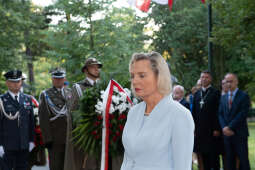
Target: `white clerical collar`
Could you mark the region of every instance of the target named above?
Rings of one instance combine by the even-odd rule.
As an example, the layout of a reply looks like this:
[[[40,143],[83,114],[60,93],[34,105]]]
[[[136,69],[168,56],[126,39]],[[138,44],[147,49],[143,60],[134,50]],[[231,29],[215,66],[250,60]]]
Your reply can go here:
[[[8,91],[8,92],[15,101],[15,96],[18,96],[17,100],[19,101],[20,92],[19,92],[16,94],[15,94],[9,90]]]
[[[93,85],[95,84],[93,83],[97,83],[98,79],[95,81],[88,77],[86,77],[86,78],[92,86]]]
[[[207,89],[211,87],[211,84],[206,87],[202,87],[202,91],[206,91]]]

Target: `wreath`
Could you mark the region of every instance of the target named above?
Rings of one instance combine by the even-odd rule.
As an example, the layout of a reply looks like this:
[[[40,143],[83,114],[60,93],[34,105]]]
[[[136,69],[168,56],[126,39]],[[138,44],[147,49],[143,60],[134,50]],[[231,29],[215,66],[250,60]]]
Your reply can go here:
[[[103,119],[103,95],[106,88],[106,84],[102,82],[92,87],[85,90],[83,96],[80,101],[80,107],[79,111],[75,113],[76,115],[75,121],[76,127],[73,132],[74,136],[74,143],[87,153],[96,157],[99,158],[101,154],[102,137]],[[135,105],[138,101],[131,94],[130,89],[124,88],[126,93],[118,92],[118,88],[114,88],[112,98],[112,102],[110,107],[109,124],[109,154],[113,157],[120,155],[122,155],[124,151],[121,138],[125,123],[127,118],[127,114],[131,106],[131,105],[127,100],[127,95],[133,102]]]

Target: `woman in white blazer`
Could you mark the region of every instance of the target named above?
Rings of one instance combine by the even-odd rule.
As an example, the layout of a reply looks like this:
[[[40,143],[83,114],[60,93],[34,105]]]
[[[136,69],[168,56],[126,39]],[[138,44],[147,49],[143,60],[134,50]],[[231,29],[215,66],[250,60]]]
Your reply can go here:
[[[150,53],[137,53],[132,56],[129,67],[131,78],[131,82],[132,90],[136,96],[144,101],[136,105],[129,111],[127,121],[123,133],[122,139],[125,150],[123,164],[122,162],[121,170],[191,170],[194,135],[194,123],[190,111],[177,102],[173,100],[170,94],[171,92],[171,85],[170,72],[167,64],[162,56],[156,52]]]

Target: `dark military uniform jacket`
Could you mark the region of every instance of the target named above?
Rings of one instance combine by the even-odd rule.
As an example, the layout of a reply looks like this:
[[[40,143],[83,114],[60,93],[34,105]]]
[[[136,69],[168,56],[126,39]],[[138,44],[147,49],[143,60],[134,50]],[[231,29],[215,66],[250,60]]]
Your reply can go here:
[[[57,144],[57,145],[66,143],[67,118],[67,117],[70,112],[70,104],[71,100],[70,99],[72,98],[71,89],[67,88],[63,88],[62,90],[52,87],[42,92],[40,96],[40,101],[38,114],[39,114],[40,125],[42,132],[43,139],[46,145],[48,143],[53,143],[53,145]],[[65,111],[65,113],[62,112]]]
[[[5,151],[13,151],[28,150],[29,148],[29,142],[33,142],[34,140],[34,116],[31,97],[30,96],[23,93],[20,93],[19,99],[18,102],[13,99],[9,92],[6,93],[0,96],[3,105],[2,105],[4,109],[1,108],[0,115],[0,146],[2,145]],[[10,116],[10,117],[14,117],[14,115],[18,112],[19,112],[17,117],[13,120],[7,117],[6,114]]]

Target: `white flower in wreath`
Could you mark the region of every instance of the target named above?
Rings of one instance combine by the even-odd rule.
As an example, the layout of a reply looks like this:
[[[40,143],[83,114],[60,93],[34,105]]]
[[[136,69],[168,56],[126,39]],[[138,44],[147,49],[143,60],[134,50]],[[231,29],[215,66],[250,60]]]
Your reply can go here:
[[[99,100],[98,100],[96,105],[95,106],[96,110],[94,110],[98,113],[102,114],[103,112],[103,103]]]
[[[115,86],[114,85],[113,90],[114,92],[118,93],[119,91],[119,89]]]
[[[95,112],[101,114],[102,114],[102,111],[96,109]]]
[[[118,105],[120,101],[118,96],[113,95],[112,98],[112,102],[117,105]]]
[[[121,105],[116,106],[116,110],[119,110],[119,114],[124,113],[122,112],[126,111],[127,107],[128,109],[128,104],[124,103],[119,104]]]
[[[102,100],[104,97],[104,92],[106,91],[102,90],[100,92],[101,96],[100,96]]]
[[[120,97],[120,101],[125,102],[126,102],[127,95],[125,94],[127,93],[122,92],[119,93]]]

